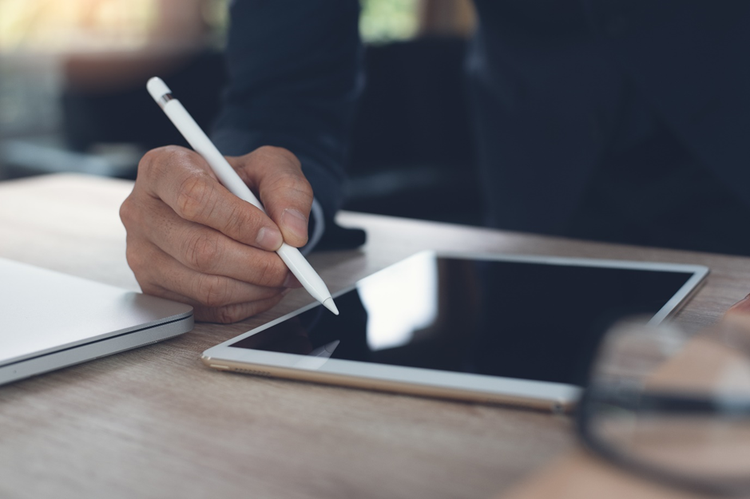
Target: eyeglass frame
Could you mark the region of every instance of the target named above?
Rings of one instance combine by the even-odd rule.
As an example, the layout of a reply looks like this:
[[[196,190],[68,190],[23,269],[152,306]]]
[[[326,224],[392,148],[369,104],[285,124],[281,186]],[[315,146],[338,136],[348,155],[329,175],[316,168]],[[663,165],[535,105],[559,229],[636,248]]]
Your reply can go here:
[[[750,493],[750,476],[742,479],[720,479],[684,474],[649,464],[621,451],[615,446],[610,445],[595,436],[591,424],[594,402],[611,400],[616,397],[622,408],[624,401],[629,401],[631,406],[641,412],[645,410],[660,413],[674,412],[678,414],[701,413],[713,413],[734,417],[750,416],[750,401],[736,401],[665,392],[612,389],[589,383],[575,407],[575,423],[576,433],[586,449],[615,465],[656,482],[696,492],[727,496]],[[637,400],[637,405],[632,403]]]

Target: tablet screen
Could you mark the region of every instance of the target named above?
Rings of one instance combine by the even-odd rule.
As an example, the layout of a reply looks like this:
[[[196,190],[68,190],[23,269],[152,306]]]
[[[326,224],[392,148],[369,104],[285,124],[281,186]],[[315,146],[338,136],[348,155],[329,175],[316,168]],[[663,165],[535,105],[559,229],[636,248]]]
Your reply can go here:
[[[598,339],[612,323],[624,317],[636,314],[652,316],[661,310],[692,276],[692,272],[514,261],[479,260],[441,257],[424,252],[360,281],[356,288],[335,298],[341,316],[336,316],[319,306],[232,344],[236,348],[248,348],[367,362],[583,385]]]

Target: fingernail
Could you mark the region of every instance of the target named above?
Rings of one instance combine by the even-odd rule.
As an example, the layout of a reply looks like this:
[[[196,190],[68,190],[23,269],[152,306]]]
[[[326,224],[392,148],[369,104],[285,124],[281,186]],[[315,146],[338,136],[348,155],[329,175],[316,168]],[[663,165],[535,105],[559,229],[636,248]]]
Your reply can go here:
[[[298,237],[304,239],[307,237],[308,222],[307,218],[299,211],[295,209],[286,209],[282,216],[282,224],[286,227]]]
[[[262,227],[258,232],[256,240],[257,243],[260,248],[270,251],[275,251],[282,245],[282,237],[279,231],[271,229],[267,227]]]

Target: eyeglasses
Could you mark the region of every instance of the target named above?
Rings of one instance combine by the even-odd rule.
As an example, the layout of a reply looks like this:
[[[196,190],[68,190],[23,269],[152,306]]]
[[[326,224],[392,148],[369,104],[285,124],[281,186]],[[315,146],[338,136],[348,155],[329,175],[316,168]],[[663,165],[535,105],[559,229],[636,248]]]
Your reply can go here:
[[[590,381],[577,408],[577,431],[585,446],[595,453],[620,466],[652,479],[706,493],[737,494],[750,492],[750,327],[728,322],[707,332],[692,336],[672,326],[652,326],[630,321],[618,325],[605,335],[592,368]]]

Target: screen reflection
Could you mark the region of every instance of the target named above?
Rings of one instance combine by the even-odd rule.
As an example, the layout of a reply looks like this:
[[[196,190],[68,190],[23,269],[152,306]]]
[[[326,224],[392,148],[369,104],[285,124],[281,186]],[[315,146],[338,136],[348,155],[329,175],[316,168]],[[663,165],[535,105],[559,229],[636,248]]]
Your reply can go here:
[[[431,254],[419,254],[361,281],[357,288],[335,298],[341,314],[337,318],[319,306],[233,344],[237,347],[310,355],[310,368],[317,368],[330,358],[576,384],[583,385],[591,357],[600,337],[609,326],[622,317],[634,314],[654,315],[682,287],[692,274],[680,272],[553,265],[537,263],[478,260],[437,257]]]
[[[418,258],[408,265],[390,267],[372,276],[367,283],[359,287],[358,291],[369,317],[367,328],[367,344],[373,350],[380,350],[402,346],[411,342],[415,331],[423,329],[434,323],[437,315],[438,276],[437,263],[433,258]]]

